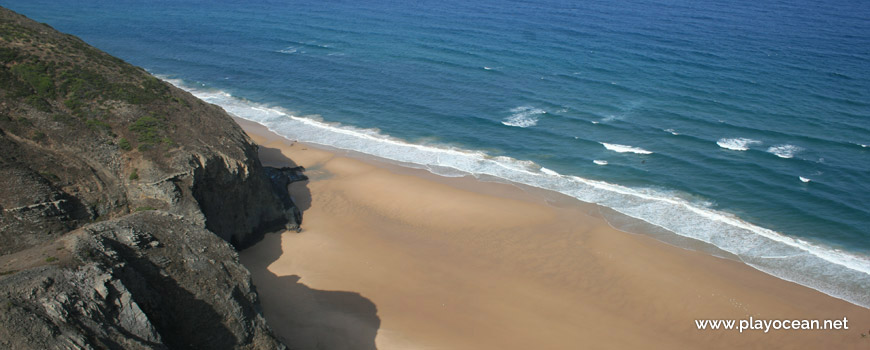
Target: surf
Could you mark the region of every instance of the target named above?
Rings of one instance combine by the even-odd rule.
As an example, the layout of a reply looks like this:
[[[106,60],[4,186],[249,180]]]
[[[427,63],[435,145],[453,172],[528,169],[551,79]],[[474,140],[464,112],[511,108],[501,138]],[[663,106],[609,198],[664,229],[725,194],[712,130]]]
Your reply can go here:
[[[751,145],[759,145],[763,143],[761,141],[747,138],[722,138],[717,141],[717,145],[723,148],[736,151],[745,151],[749,150]]]
[[[502,122],[503,125],[516,127],[525,128],[537,125],[540,116],[547,113],[545,110],[531,106],[522,106],[511,109],[511,115]]]
[[[674,234],[709,244],[731,254],[752,267],[783,279],[795,282],[865,307],[870,307],[870,264],[866,257],[835,250],[819,243],[797,239],[747,222],[731,214],[715,210],[705,203],[687,199],[677,194],[659,189],[634,188],[557,172],[529,161],[503,156],[492,156],[485,152],[454,147],[450,145],[416,144],[369,129],[327,122],[312,116],[298,116],[283,107],[260,104],[236,97],[227,92],[187,86],[180,80],[165,79],[171,83],[206,101],[219,105],[232,115],[264,125],[270,130],[286,138],[329,147],[355,151],[423,169],[445,176],[460,176],[464,174],[524,184],[569,195],[582,201],[602,205],[626,216],[666,230]],[[649,154],[653,152],[638,147],[601,142],[606,149],[622,153]],[[513,109],[513,114],[542,115],[535,107],[524,106]]]
[[[787,144],[778,145],[768,148],[767,152],[771,153],[781,158],[785,158],[787,159],[792,158],[799,152],[803,151],[803,148],[798,146]]]
[[[645,155],[652,154],[653,152],[637,147],[625,145],[605,143],[601,142],[604,147],[609,150],[620,153],[633,153]]]

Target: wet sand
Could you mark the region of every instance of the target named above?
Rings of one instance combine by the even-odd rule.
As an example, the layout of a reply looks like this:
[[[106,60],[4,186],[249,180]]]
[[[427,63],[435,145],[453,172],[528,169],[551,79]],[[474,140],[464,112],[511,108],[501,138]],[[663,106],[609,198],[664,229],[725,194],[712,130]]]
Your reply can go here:
[[[268,322],[289,347],[297,349],[525,349],[721,348],[870,349],[870,336],[861,338],[870,328],[870,311],[799,285],[769,276],[741,263],[671,246],[645,235],[619,232],[602,219],[597,207],[552,193],[509,184],[484,182],[471,178],[443,178],[430,173],[286,140],[253,123],[237,120],[261,147],[260,158],[266,166],[305,166],[309,181],[291,184],[293,198],[303,211],[303,231],[268,234],[262,242],[240,253],[242,262],[251,270]],[[849,330],[746,330],[697,330],[695,319],[745,319],[751,316],[756,319],[848,319]]]

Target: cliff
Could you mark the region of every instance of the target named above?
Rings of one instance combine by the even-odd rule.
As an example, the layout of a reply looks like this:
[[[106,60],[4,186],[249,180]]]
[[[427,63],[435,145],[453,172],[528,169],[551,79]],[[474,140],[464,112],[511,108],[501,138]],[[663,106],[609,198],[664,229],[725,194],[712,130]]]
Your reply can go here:
[[[247,270],[239,264],[234,248],[252,244],[267,230],[298,227],[302,217],[285,192],[288,179],[279,171],[265,169],[257,159],[257,147],[221,108],[203,102],[137,68],[92,47],[77,39],[0,7],[0,189],[0,310],[0,348],[281,348],[261,316]]]

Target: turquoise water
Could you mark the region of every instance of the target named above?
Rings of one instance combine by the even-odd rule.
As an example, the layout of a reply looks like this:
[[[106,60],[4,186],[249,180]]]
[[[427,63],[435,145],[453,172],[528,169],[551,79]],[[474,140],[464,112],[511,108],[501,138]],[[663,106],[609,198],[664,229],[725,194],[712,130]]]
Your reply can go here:
[[[478,1],[368,2],[94,1],[84,4],[75,1],[13,0],[2,5],[80,37],[95,46],[144,68],[239,116],[261,123],[290,138],[353,150],[416,165],[450,177],[468,173],[497,177],[562,192],[718,247],[761,270],[870,307],[870,93],[870,4],[859,1],[693,1]]]

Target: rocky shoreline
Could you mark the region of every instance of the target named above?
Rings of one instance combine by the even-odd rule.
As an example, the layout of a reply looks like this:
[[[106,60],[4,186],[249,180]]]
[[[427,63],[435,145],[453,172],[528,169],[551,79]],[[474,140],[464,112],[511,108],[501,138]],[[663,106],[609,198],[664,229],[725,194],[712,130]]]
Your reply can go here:
[[[137,68],[87,45],[79,39],[0,8],[0,189],[0,310],[0,347],[19,349],[117,349],[205,348],[210,349],[283,349],[262,316],[249,272],[239,262],[236,250],[258,241],[267,230],[298,229],[302,215],[286,192],[288,183],[303,176],[298,169],[269,169],[259,163],[256,146],[222,109],[205,103]]]

